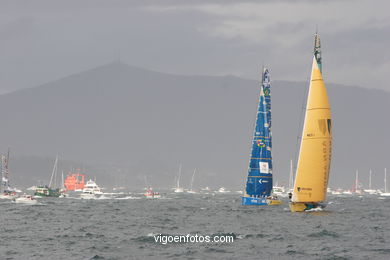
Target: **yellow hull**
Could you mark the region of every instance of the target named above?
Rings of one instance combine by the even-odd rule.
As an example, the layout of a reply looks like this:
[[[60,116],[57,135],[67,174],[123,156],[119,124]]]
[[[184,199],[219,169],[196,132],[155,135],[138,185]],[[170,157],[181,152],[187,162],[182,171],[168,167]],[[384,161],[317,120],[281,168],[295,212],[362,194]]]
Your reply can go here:
[[[305,211],[307,207],[305,203],[295,202],[291,202],[289,203],[290,209],[290,211],[293,212],[301,212]]]
[[[269,205],[278,205],[282,204],[282,201],[278,199],[267,199],[268,206]]]
[[[319,209],[323,209],[325,206],[326,205],[321,203],[315,202],[290,202],[289,204],[291,212],[300,212],[314,210]]]

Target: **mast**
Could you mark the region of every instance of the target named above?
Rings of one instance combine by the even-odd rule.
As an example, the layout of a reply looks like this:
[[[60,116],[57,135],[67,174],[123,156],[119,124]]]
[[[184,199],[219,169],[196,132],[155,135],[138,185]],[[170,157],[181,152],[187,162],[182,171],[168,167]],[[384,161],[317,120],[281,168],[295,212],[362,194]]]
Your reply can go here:
[[[2,192],[2,188],[4,184],[4,161],[3,157],[5,156],[1,155],[1,177],[0,182],[1,180],[0,185],[0,193]]]
[[[63,189],[65,189],[64,180],[64,171],[62,170],[61,176],[62,182],[61,189],[65,190]]]
[[[49,184],[48,188],[49,187],[50,189],[52,186],[53,179],[54,177],[57,173],[58,156],[58,154],[57,154],[53,168]]]
[[[370,168],[369,175],[369,190],[373,189],[372,188],[372,171]]]
[[[180,162],[179,169],[179,173],[177,179],[177,186],[175,187],[179,188],[180,186],[180,180],[182,168],[182,164]]]
[[[357,192],[359,186],[358,175],[358,170],[356,170],[355,181],[355,192]]]
[[[289,190],[293,190],[293,183],[294,185],[293,176],[293,161],[291,158],[290,163],[290,168],[289,183]]]
[[[385,193],[387,193],[387,172],[385,167],[384,179],[384,183]]]
[[[190,191],[194,190],[193,189],[193,187],[194,177],[196,172],[196,168],[195,168],[191,178],[190,187]]]
[[[316,60],[321,73],[322,73],[322,61],[321,48],[320,37],[316,29],[314,44],[314,56]]]
[[[12,190],[11,189],[9,183],[9,162],[10,152],[10,148],[8,148],[7,152],[7,156],[3,156],[2,154],[2,184],[4,187],[4,192]]]

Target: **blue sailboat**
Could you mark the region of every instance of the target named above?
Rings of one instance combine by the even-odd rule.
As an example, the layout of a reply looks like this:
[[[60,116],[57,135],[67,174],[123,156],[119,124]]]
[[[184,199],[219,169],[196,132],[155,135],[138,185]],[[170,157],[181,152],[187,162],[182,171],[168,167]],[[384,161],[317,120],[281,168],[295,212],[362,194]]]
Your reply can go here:
[[[262,81],[260,93],[260,98],[258,107],[257,116],[252,143],[251,157],[250,158],[245,194],[242,198],[242,205],[263,205],[280,204],[281,202],[275,197],[271,196],[273,186],[272,171],[273,167],[272,162],[272,143],[271,120],[271,92],[270,75],[269,70],[265,68],[262,75]]]

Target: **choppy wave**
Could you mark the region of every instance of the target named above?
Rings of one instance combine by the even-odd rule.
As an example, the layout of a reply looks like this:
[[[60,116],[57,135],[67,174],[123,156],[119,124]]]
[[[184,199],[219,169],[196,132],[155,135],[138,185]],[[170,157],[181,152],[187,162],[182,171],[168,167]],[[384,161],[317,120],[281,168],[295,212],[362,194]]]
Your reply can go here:
[[[240,200],[237,194],[190,196],[178,196],[174,194],[164,194],[164,198],[156,200],[149,200],[140,195],[131,195],[105,195],[109,199],[85,200],[70,197],[66,199],[50,198],[39,198],[39,204],[33,205],[16,204],[9,201],[0,201],[0,259],[130,259],[226,259],[390,259],[390,252],[388,244],[390,240],[390,200],[379,200],[374,196],[363,199],[351,196],[333,197],[332,203],[328,203],[326,211],[318,212],[289,214],[287,200],[282,206],[258,207],[245,207],[240,205]],[[188,243],[163,245],[155,242],[154,236],[160,234],[183,235],[192,234],[235,237],[232,244],[196,244]]]

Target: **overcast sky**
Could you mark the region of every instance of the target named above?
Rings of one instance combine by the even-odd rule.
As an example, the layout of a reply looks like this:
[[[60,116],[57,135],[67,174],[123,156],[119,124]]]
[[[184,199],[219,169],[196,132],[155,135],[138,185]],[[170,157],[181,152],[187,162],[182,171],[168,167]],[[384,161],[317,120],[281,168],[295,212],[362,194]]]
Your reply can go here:
[[[322,38],[324,77],[329,82],[390,90],[387,82],[390,69],[390,28],[389,1],[350,0],[340,1],[278,0],[262,1],[195,1],[173,0],[162,1],[98,0],[45,0],[25,1],[1,0],[0,5],[0,93],[20,88],[31,87],[119,59],[127,64],[177,74],[235,75],[246,78],[258,79],[258,71],[263,63],[271,68],[273,80],[307,81],[310,71],[313,36],[317,25]]]

